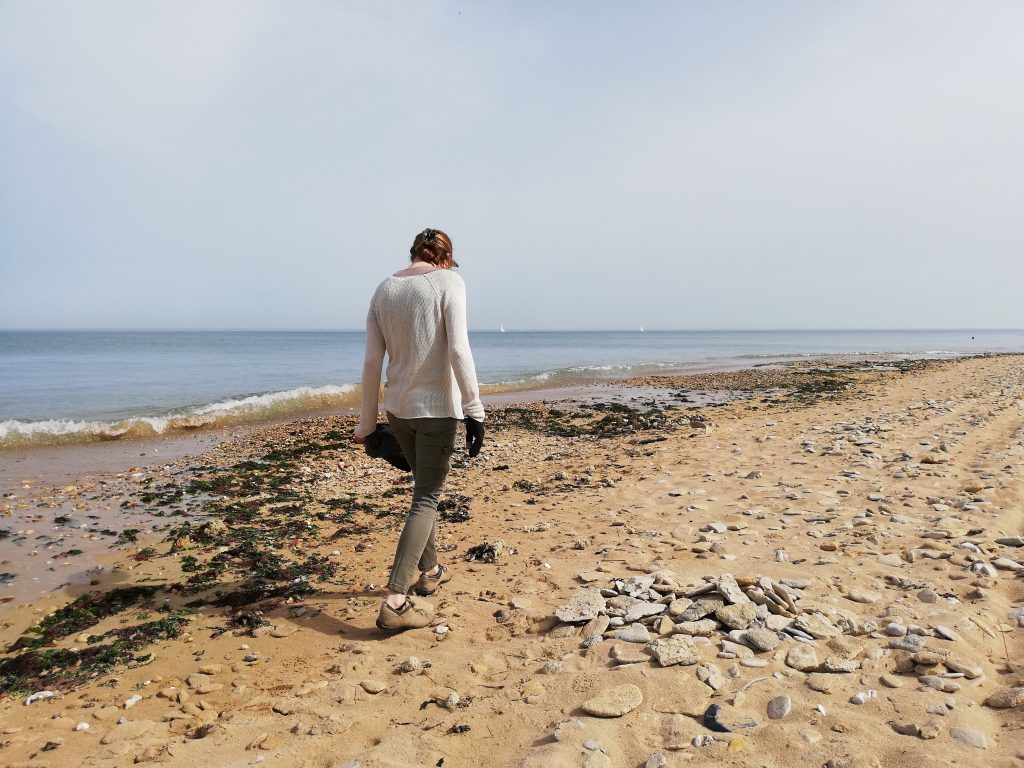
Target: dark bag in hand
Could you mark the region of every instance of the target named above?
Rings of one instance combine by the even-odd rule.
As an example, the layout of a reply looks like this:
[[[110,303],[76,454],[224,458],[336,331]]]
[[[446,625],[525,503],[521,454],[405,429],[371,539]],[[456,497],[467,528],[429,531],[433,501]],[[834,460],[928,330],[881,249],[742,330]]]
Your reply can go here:
[[[389,424],[376,424],[376,431],[365,438],[364,447],[366,454],[373,458],[381,458],[402,471],[409,472],[411,468],[399,445],[392,429]]]

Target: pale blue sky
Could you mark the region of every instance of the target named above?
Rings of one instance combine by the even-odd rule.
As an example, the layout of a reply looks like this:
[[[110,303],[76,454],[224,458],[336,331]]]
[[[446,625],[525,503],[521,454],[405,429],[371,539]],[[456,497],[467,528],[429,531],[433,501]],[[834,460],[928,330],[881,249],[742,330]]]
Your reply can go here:
[[[427,225],[450,232],[469,288],[471,327],[483,328],[753,328],[1022,327],[1024,219],[1020,211],[1024,166],[1024,4],[1017,2],[575,2],[218,2],[214,1],[0,2],[0,327],[361,328],[370,292],[384,275],[404,265],[412,236]]]

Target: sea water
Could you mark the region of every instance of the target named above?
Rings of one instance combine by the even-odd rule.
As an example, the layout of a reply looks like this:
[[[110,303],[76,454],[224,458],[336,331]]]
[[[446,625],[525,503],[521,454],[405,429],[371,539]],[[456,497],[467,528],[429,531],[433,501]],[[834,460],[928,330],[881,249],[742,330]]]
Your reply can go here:
[[[199,427],[232,424],[356,406],[364,346],[363,331],[104,331],[0,331],[0,448],[156,434]],[[469,334],[479,377],[485,392],[568,385],[649,373],[737,368],[802,357],[911,357],[936,358],[995,352],[1024,352],[1024,330],[837,331],[507,331],[477,331]]]

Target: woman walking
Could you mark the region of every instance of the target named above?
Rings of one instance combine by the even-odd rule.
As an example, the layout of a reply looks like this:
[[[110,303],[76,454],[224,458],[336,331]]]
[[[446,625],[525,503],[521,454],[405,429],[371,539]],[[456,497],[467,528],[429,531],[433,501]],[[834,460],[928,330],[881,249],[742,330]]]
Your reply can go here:
[[[467,332],[465,284],[454,271],[453,248],[447,233],[428,228],[416,236],[410,251],[412,265],[386,278],[374,292],[367,318],[366,352],[362,380],[362,404],[360,421],[354,437],[360,443],[376,429],[381,373],[385,353],[389,356],[383,403],[388,421],[414,474],[413,501],[403,529],[376,624],[381,629],[394,631],[428,626],[433,618],[433,607],[407,597],[412,587],[419,596],[429,596],[451,578],[447,568],[438,563],[435,544],[437,503],[448,473],[459,423],[465,419],[466,441],[470,457],[476,457],[484,441],[484,414]]]

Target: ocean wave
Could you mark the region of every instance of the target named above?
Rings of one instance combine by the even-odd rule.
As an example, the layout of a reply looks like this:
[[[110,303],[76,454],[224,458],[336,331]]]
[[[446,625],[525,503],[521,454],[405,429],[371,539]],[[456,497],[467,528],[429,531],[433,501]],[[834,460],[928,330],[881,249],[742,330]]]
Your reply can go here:
[[[0,449],[150,437],[204,428],[230,426],[282,417],[298,413],[354,406],[358,404],[358,388],[350,384],[315,387],[300,387],[283,391],[244,396],[190,407],[158,416],[138,416],[115,421],[58,419],[32,421],[16,420],[0,421]]]

